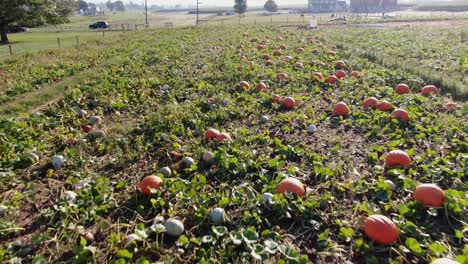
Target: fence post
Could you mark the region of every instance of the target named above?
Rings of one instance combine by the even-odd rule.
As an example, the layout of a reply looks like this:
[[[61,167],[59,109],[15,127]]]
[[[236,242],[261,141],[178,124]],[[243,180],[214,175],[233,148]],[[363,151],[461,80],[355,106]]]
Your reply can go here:
[[[124,24],[121,24],[122,30],[123,33],[125,31]]]
[[[106,36],[105,35],[105,31],[103,29],[102,33],[102,37]]]
[[[76,45],[79,45],[79,39],[77,35],[76,38]]]
[[[224,25],[224,19],[222,19],[221,22],[222,25]]]
[[[58,40],[58,47],[61,48],[61,42],[59,37]]]
[[[9,46],[9,51],[11,56],[13,56],[13,52],[12,47],[11,45],[7,45]]]

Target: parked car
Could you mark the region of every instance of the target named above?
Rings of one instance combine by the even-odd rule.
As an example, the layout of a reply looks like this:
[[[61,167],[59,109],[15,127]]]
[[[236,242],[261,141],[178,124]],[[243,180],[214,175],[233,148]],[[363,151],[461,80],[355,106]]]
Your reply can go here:
[[[21,26],[16,26],[18,27],[11,27],[8,29],[8,33],[17,33],[28,32],[29,30],[29,28]]]
[[[96,22],[90,25],[89,26],[90,29],[105,29],[109,28],[109,24],[105,21],[99,21],[97,22]]]

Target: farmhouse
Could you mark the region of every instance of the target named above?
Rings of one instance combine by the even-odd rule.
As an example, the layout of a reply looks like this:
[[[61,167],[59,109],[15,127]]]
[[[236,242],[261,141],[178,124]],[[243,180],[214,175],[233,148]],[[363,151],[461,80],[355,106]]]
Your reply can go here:
[[[84,9],[80,10],[80,14],[82,15],[89,16],[95,16],[104,15],[104,11],[100,11],[102,10],[95,4],[91,3],[89,3],[87,9]]]
[[[397,0],[350,0],[350,10],[353,12],[360,12],[364,13],[365,12],[367,13],[387,11],[394,11],[398,9],[398,7]]]
[[[322,13],[343,12],[347,10],[346,0],[309,0],[308,5],[308,11],[314,13]]]

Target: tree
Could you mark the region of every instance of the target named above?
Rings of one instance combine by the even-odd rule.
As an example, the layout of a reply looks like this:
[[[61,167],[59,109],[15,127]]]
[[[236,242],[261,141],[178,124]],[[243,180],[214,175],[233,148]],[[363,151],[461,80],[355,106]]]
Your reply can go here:
[[[247,1],[245,0],[235,0],[234,11],[239,14],[239,16],[243,15],[246,12],[247,8]]]
[[[117,1],[113,3],[113,6],[116,11],[123,12],[125,11],[125,6],[123,2],[121,1]]]
[[[88,8],[88,3],[82,0],[79,0],[79,10],[87,10]]]
[[[7,1],[0,1],[0,44],[5,44],[9,42],[7,34],[8,27],[12,25],[17,26],[19,25],[32,27],[47,24],[58,24],[68,22],[68,16],[77,8],[77,2],[74,0],[43,0],[39,1],[35,0],[9,0]]]
[[[265,3],[264,8],[264,9],[268,11],[269,12],[277,12],[278,10],[278,6],[275,2],[274,0],[269,0]]]
[[[111,11],[113,11],[114,7],[114,4],[109,0],[108,0],[106,4],[107,8]]]

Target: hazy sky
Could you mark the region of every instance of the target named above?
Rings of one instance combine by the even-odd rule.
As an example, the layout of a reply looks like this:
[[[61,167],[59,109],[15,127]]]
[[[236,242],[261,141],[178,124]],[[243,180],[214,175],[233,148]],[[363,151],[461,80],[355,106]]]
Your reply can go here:
[[[174,5],[178,4],[187,5],[195,5],[197,0],[148,0],[148,4],[167,5]],[[235,0],[199,0],[202,4],[201,6],[205,5],[214,6],[214,5],[219,6],[233,6]],[[295,5],[300,4],[307,5],[308,0],[276,0],[275,2],[279,5]],[[259,6],[264,4],[267,0],[247,0],[248,6]],[[123,2],[129,2],[131,1],[135,3],[141,3],[145,0],[126,0]],[[91,0],[88,2],[107,2],[107,0]]]

